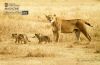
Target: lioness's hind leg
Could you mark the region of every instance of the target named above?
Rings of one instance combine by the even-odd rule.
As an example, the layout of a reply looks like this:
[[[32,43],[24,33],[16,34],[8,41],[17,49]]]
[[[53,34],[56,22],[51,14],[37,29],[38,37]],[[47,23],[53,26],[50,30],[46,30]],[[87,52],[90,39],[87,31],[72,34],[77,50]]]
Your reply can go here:
[[[75,32],[77,39],[77,41],[79,41],[80,35],[80,30],[76,29]]]
[[[87,32],[86,29],[85,29],[81,31],[89,41],[91,41],[91,37],[90,36]]]

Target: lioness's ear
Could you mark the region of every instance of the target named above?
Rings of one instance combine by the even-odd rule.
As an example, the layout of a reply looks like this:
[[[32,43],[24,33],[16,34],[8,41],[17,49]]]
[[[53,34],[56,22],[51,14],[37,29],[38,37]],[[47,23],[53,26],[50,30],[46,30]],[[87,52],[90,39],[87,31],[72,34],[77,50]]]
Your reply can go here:
[[[45,14],[43,15],[47,18],[49,16]]]
[[[52,15],[55,16],[56,16],[56,14]]]

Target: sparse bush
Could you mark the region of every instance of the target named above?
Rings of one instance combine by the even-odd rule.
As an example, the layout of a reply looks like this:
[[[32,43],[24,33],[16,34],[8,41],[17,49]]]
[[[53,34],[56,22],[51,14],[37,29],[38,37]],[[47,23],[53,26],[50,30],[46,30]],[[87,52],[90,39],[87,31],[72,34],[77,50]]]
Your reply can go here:
[[[94,28],[93,35],[93,36],[96,41],[100,41],[99,38],[100,40],[100,27],[98,25]]]
[[[95,0],[99,2],[100,2],[100,0]]]
[[[2,48],[2,50],[0,50],[0,54],[4,54],[2,55],[7,54],[12,54],[12,53],[10,49],[10,47],[9,49],[6,45],[6,47]]]
[[[2,48],[0,48],[0,54],[5,55],[3,54],[8,55],[13,55],[25,57],[55,57],[57,55],[55,53],[47,50],[43,50],[42,48],[38,48],[32,49],[34,48],[30,49],[32,48],[27,48],[30,46],[26,46],[22,45],[23,46],[15,45],[8,45],[6,46],[2,46]]]
[[[53,53],[48,53],[45,51],[38,49],[36,49],[36,50],[32,52],[32,51],[28,53],[25,57],[55,57],[55,54]]]

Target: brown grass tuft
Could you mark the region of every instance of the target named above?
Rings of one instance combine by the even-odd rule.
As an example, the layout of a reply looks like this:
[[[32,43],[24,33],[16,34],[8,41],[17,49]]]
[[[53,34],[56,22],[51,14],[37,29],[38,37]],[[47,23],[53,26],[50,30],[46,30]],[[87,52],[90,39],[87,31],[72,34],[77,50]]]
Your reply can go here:
[[[49,52],[49,53],[40,49],[36,49],[36,50],[32,52],[32,51],[28,53],[25,57],[55,57],[55,53],[53,53]]]
[[[1,50],[3,51],[0,51],[0,54],[4,54],[2,55],[7,54],[11,54],[11,52],[7,49],[9,48],[5,47]]]

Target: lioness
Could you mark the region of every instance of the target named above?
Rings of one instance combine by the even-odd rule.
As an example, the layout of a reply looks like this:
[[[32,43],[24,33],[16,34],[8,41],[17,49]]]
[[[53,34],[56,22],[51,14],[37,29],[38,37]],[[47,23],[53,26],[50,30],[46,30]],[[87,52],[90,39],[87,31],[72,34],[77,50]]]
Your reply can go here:
[[[57,42],[59,38],[59,33],[71,33],[75,31],[75,32],[77,38],[77,42],[78,41],[80,37],[80,33],[81,31],[90,42],[91,40],[91,38],[86,29],[85,24],[89,26],[94,27],[90,25],[91,24],[81,19],[73,19],[69,20],[63,19],[60,18],[55,15],[45,15],[47,19],[51,24],[54,37],[55,41]]]

